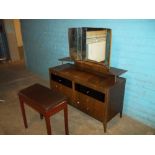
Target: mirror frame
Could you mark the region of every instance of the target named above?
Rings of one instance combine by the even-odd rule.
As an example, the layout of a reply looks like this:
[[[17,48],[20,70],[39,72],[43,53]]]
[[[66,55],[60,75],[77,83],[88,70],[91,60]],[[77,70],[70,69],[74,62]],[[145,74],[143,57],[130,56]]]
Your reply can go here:
[[[95,63],[103,65],[107,67],[108,68],[110,68],[110,59],[111,53],[112,35],[112,30],[107,28],[94,28],[86,27],[82,27],[80,28],[70,28],[69,27],[68,32],[69,50],[70,56],[73,61],[79,61],[77,60],[84,61],[88,61],[92,63]],[[106,46],[105,57],[105,61],[103,62],[99,62],[92,60],[86,59],[86,32],[89,31],[100,31],[98,30],[102,30],[106,31]]]

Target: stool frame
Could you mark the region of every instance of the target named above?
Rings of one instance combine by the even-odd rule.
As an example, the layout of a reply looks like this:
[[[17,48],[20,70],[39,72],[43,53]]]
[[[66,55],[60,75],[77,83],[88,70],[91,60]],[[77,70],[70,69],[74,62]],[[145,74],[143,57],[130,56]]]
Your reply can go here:
[[[65,134],[68,135],[69,135],[68,122],[68,112],[67,101],[64,101],[51,108],[48,110],[46,110],[37,105],[31,100],[29,100],[29,98],[24,96],[20,94],[18,94],[20,103],[21,110],[24,124],[25,128],[29,128],[28,127],[26,116],[25,108],[24,104],[28,105],[29,106],[35,110],[40,113],[40,117],[42,120],[44,116],[45,119],[47,131],[47,134],[50,135],[52,134],[50,119],[51,116],[62,110],[64,110],[64,118],[65,130]]]

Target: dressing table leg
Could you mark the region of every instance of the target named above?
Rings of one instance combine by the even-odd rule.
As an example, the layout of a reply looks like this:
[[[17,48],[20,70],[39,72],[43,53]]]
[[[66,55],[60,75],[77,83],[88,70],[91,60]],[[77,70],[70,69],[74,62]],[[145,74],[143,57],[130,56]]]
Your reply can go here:
[[[120,118],[122,118],[122,110],[120,113]]]
[[[104,133],[106,133],[107,127],[107,123],[105,122],[103,122]]]

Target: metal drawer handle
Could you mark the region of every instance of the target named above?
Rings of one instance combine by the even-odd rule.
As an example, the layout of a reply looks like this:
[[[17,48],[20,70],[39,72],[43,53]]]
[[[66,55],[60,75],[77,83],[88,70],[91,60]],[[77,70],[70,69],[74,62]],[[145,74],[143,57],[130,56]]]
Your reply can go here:
[[[78,104],[81,102],[77,101],[77,105]]]

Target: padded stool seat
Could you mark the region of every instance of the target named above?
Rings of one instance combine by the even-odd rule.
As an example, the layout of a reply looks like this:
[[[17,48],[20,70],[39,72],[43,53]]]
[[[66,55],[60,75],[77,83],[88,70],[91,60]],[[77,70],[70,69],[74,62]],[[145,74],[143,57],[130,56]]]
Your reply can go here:
[[[54,90],[52,90],[39,84],[35,84],[31,86],[24,89],[23,89],[18,93],[21,107],[23,117],[25,128],[27,128],[28,127],[26,117],[24,105],[24,103],[28,105],[40,113],[41,119],[44,115],[46,123],[47,131],[48,134],[52,134],[51,129],[50,120],[50,116],[60,111],[60,110],[64,110],[65,129],[66,134],[69,134],[68,127],[68,118],[67,101],[67,97],[62,94],[59,93]]]

